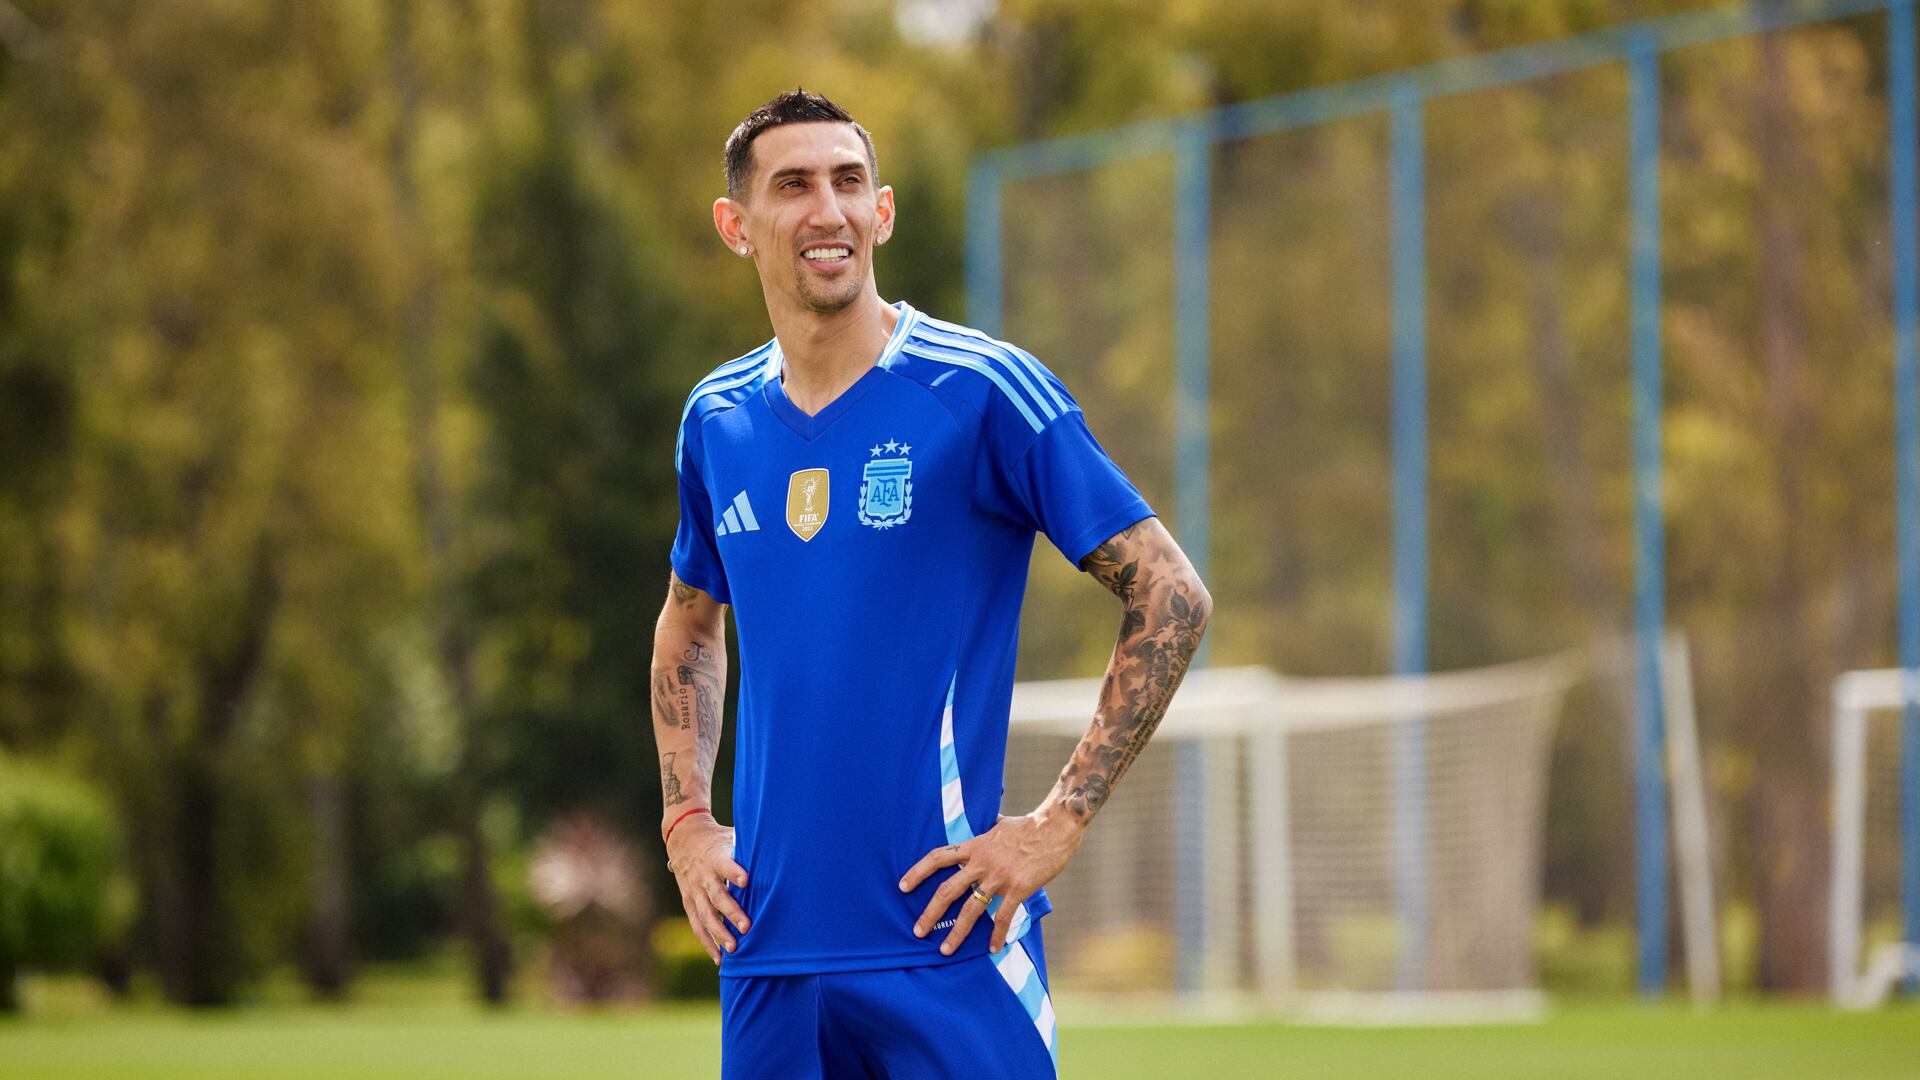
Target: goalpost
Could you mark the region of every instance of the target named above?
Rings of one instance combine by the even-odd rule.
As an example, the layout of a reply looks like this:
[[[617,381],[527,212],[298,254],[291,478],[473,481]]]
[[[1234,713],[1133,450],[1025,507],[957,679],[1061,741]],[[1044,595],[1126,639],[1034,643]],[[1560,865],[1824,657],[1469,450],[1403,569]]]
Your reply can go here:
[[[1066,989],[1085,993],[1172,995],[1182,968],[1201,973],[1191,1004],[1279,1008],[1301,1016],[1363,1021],[1508,1019],[1536,1015],[1543,1003],[1536,984],[1531,934],[1541,890],[1541,849],[1552,732],[1569,688],[1631,655],[1614,645],[1474,670],[1422,676],[1337,679],[1289,678],[1256,666],[1190,672],[1155,737],[1155,750],[1138,759],[1066,871],[1048,887],[1057,908],[1048,921],[1049,970]],[[1037,804],[1091,718],[1100,679],[1021,683],[1014,688],[1006,804]],[[1670,745],[1688,744],[1669,758],[1676,780],[1676,850],[1690,946],[1689,965],[1717,985],[1690,693],[1684,690],[1685,646],[1668,643]],[[1207,781],[1195,791],[1178,786],[1175,743],[1194,743]],[[1204,837],[1197,859],[1178,850],[1182,836]],[[1198,934],[1177,934],[1181,921],[1198,922]],[[1198,864],[1198,880],[1175,869]]]
[[[1920,977],[1920,716],[1913,707],[1920,699],[1920,682],[1901,669],[1848,671],[1833,684],[1833,796],[1829,951],[1831,993],[1836,1005],[1870,1008],[1884,1000],[1898,984]]]

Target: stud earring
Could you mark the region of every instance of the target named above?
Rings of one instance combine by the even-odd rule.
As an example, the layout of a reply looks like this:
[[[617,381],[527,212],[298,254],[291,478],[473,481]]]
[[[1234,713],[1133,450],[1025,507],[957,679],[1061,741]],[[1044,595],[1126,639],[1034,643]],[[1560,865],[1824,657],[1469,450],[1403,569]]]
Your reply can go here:
[[[749,253],[749,248],[747,245],[743,245],[738,248],[740,254],[744,256]]]

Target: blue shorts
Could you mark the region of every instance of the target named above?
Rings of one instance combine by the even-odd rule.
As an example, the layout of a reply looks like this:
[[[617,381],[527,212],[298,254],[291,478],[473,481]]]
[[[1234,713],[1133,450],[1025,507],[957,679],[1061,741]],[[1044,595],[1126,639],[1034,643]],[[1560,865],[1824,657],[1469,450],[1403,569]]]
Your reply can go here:
[[[997,953],[948,964],[868,971],[721,978],[723,1080],[1052,1080],[1057,1076],[1056,1023],[1047,990],[1040,930],[1037,921],[1023,938]]]

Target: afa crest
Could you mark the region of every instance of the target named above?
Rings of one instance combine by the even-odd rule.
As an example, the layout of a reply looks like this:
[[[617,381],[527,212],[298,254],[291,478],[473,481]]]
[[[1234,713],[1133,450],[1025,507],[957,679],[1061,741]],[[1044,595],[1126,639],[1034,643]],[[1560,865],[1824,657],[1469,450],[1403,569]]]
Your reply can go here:
[[[870,460],[865,465],[858,499],[858,516],[861,523],[879,529],[885,529],[905,523],[910,517],[913,503],[912,461],[906,456],[912,447],[891,439],[885,444],[872,447]]]

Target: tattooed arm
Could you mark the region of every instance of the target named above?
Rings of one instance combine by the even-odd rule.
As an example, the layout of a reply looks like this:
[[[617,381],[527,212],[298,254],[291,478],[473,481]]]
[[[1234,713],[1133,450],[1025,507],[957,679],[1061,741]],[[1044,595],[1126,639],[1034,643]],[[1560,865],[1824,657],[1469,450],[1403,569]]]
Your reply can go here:
[[[741,933],[748,929],[747,917],[724,887],[728,882],[744,887],[747,875],[732,859],[732,829],[719,825],[709,813],[681,817],[694,807],[710,807],[713,769],[719,740],[726,673],[724,607],[705,592],[670,575],[669,597],[657,622],[651,668],[653,724],[660,759],[663,800],[662,833],[670,831],[668,854],[691,926],[712,959],[719,964],[722,950],[732,952],[736,943],[725,924],[730,920]]]
[[[1157,518],[1146,518],[1111,538],[1082,560],[1081,567],[1121,600],[1124,612],[1093,722],[1046,799],[1028,816],[1005,817],[982,837],[932,851],[910,870],[900,885],[907,892],[939,868],[958,865],[963,869],[941,885],[915,927],[920,936],[975,886],[1004,900],[995,916],[990,948],[1000,950],[1020,902],[1058,875],[1078,848],[1086,828],[1157,728],[1197,649],[1212,612],[1212,599],[1185,555]],[[941,952],[951,954],[985,909],[975,900],[963,903]]]
[[[1097,813],[1155,731],[1198,648],[1213,609],[1210,596],[1184,554],[1156,517],[1134,524],[1091,552],[1080,566],[1121,600],[1125,612],[1091,727],[1074,752],[1042,809],[1061,808],[1084,828]]]

